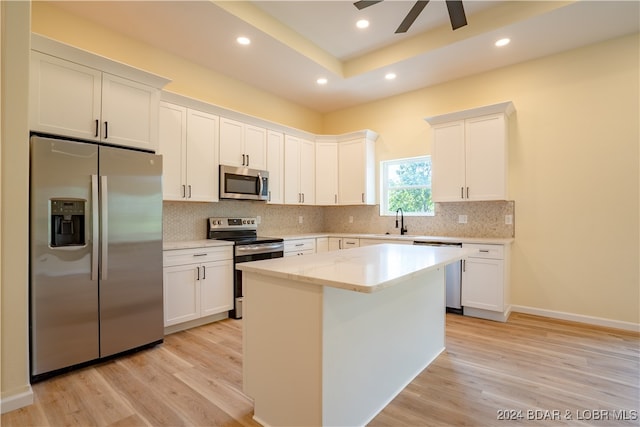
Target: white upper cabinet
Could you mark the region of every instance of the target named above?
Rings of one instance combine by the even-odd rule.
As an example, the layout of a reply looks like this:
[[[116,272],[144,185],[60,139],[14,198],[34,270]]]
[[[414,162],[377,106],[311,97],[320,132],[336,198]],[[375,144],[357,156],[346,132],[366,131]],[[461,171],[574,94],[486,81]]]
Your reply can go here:
[[[338,205],[338,142],[334,139],[317,139],[315,146],[316,184],[316,205]]]
[[[316,141],[316,205],[370,205],[375,204],[375,150],[374,143],[378,135],[371,131],[363,131],[350,134],[332,137],[319,137]]]
[[[160,118],[159,153],[163,155],[163,200],[209,202],[218,201],[218,163],[217,156],[218,150],[219,118],[211,114],[162,101],[160,108]]]
[[[262,170],[267,170],[267,133],[266,129],[222,117],[220,120],[220,164],[232,166],[245,167]]]
[[[163,200],[186,200],[186,151],[187,147],[186,140],[186,131],[187,123],[186,119],[187,109],[185,107],[164,102],[161,102],[159,110],[159,152],[163,157]]]
[[[102,126],[101,137],[102,141],[114,144],[145,149],[152,151],[157,150],[158,132],[158,119],[160,95],[160,90],[130,80],[103,73],[102,78]]]
[[[267,203],[274,204],[284,204],[284,134],[279,132],[272,131],[268,131],[267,136],[267,169],[269,173],[269,179],[268,183],[269,189]]]
[[[160,92],[158,88],[126,78],[121,77],[90,66],[86,66],[37,51],[32,51],[30,73],[30,130],[53,134],[155,151],[158,143],[158,113]]]
[[[285,195],[285,204],[311,205],[315,205],[315,144],[311,141],[289,135],[285,135],[284,154],[284,171],[285,183],[284,187]]]
[[[371,205],[375,204],[375,153],[374,141],[378,137],[368,130],[366,136],[339,142],[338,147],[338,203],[341,205]]]
[[[217,155],[219,146],[219,117],[205,112],[187,109],[187,173],[188,201],[219,201],[219,172]]]
[[[508,116],[513,110],[513,104],[509,102],[425,119],[433,126],[432,157],[432,193],[434,202],[504,200],[508,198],[507,184],[508,174],[507,166],[508,160]]]
[[[100,124],[98,120],[101,116],[101,99],[102,73],[98,70],[76,64],[36,52],[32,52],[30,70],[30,126],[31,130],[91,140],[99,140],[99,132]]]

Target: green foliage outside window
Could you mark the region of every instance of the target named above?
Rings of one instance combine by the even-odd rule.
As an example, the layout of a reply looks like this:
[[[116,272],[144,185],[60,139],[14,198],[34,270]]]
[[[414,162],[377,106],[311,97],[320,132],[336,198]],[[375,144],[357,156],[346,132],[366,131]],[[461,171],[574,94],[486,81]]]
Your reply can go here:
[[[429,156],[383,162],[381,166],[383,177],[381,188],[383,192],[382,198],[384,206],[382,214],[394,214],[398,208],[402,208],[405,214],[422,215],[434,215],[434,205],[431,196],[431,161]]]

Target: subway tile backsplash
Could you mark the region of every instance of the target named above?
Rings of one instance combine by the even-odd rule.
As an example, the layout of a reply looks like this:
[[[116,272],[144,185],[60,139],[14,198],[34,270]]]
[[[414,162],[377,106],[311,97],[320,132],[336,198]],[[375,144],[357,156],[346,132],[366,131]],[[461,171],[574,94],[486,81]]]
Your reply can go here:
[[[344,233],[382,233],[399,234],[399,229],[395,229],[395,217],[379,216],[379,206],[349,206],[331,207],[272,205],[256,201],[223,201],[216,203],[176,202],[163,202],[163,235],[165,241],[176,241],[197,240],[206,238],[207,226],[207,217],[260,217],[259,234],[266,236],[275,236],[321,232]],[[514,237],[515,223],[515,201],[510,201],[485,202],[436,203],[434,217],[419,217],[405,216],[404,221],[410,235],[423,235],[469,237],[494,237],[499,238]],[[460,215],[467,215],[467,223],[461,225],[458,221]],[[505,224],[505,215],[511,215],[513,219],[512,224]]]

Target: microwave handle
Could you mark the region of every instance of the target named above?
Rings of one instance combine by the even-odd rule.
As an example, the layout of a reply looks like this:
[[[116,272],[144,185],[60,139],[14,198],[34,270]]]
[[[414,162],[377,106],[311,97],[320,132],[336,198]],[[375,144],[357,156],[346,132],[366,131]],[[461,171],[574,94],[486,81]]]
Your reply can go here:
[[[263,191],[264,183],[262,177],[260,173],[258,173],[258,181],[259,185],[258,190],[258,194],[259,196],[262,195]]]

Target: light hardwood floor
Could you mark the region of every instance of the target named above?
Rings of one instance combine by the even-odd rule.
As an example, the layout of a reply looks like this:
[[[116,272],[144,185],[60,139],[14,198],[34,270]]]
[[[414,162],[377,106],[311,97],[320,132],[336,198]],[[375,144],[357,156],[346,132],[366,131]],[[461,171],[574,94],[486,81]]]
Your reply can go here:
[[[447,314],[447,350],[409,385],[371,422],[370,426],[501,426],[524,425],[548,426],[567,425],[601,426],[640,425],[640,339],[639,334],[514,313],[506,324]],[[166,336],[161,346],[33,384],[36,404],[2,415],[1,426],[255,426],[252,416],[252,403],[241,393],[242,373],[242,323],[238,320],[226,320]]]

